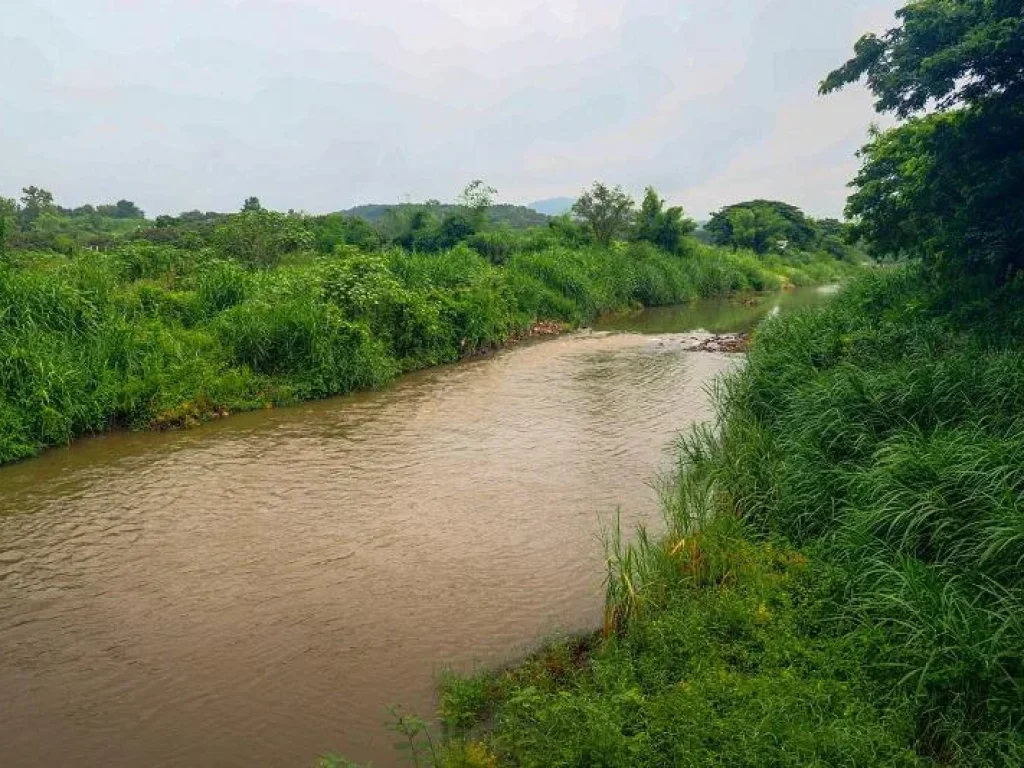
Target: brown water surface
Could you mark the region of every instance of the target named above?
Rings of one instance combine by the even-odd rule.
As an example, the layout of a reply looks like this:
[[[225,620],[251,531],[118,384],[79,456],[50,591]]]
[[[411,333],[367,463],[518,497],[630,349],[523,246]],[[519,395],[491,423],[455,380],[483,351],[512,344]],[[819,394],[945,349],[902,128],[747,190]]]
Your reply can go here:
[[[382,766],[395,764],[384,706],[394,702],[425,715],[432,712],[435,674],[446,663],[464,670],[513,658],[550,633],[594,626],[600,617],[603,564],[599,531],[621,505],[627,522],[654,518],[658,505],[648,481],[670,461],[665,448],[686,425],[709,416],[704,384],[739,361],[724,355],[685,352],[683,336],[582,333],[506,351],[493,357],[411,375],[389,390],[234,417],[192,431],[105,435],[0,470],[0,765],[159,766],[309,765],[318,753],[332,750]]]

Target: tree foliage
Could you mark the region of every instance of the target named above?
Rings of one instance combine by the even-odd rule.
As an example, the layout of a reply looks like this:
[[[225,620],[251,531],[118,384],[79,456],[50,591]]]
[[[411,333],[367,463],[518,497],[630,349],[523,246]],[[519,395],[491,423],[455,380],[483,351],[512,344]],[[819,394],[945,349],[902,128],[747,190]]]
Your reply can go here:
[[[480,179],[476,179],[469,183],[460,195],[458,200],[458,204],[469,211],[473,220],[475,229],[480,228],[486,224],[488,211],[492,207],[497,190]]]
[[[434,198],[423,203],[404,203],[393,205],[377,204],[361,205],[342,211],[345,215],[362,219],[374,225],[380,225],[386,217],[404,213],[421,207],[426,206],[439,215],[444,215],[465,207],[457,203],[442,203]],[[523,229],[546,226],[551,217],[524,206],[505,203],[492,203],[487,211],[486,226],[498,226],[506,224],[513,229]]]
[[[696,224],[690,219],[686,218],[682,207],[676,206],[665,208],[665,202],[652,187],[647,187],[644,198],[636,217],[634,239],[649,242],[671,253],[676,252],[682,243],[684,237],[694,231]]]
[[[573,213],[590,227],[597,243],[606,247],[617,237],[626,233],[631,225],[636,210],[632,198],[618,186],[611,188],[600,182],[595,182],[589,190],[585,190],[574,204],[572,209]]]
[[[855,233],[868,239],[875,255],[902,253],[923,258],[934,269],[945,274],[987,273],[1004,280],[1024,266],[1024,253],[1020,246],[1024,231],[1024,8],[1018,0],[915,0],[896,13],[901,25],[880,36],[866,35],[855,46],[855,56],[827,77],[820,88],[826,94],[863,78],[876,97],[876,108],[909,120],[888,132],[876,133],[861,153],[863,165],[855,181],[846,213],[856,221]]]
[[[372,250],[378,247],[381,241],[378,233],[366,220],[355,217],[349,217],[339,213],[335,213],[306,219],[306,226],[311,232],[317,252],[328,254],[334,252],[338,246],[351,245],[364,250]]]
[[[801,250],[812,248],[818,238],[818,232],[813,222],[798,207],[785,203],[760,199],[728,206],[714,214],[705,228],[716,244],[753,250],[760,254],[791,248]]]
[[[1005,101],[1019,101],[1024,93],[1024,11],[1020,0],[912,0],[895,14],[902,23],[879,37],[873,34],[864,35],[855,46],[853,57],[824,80],[820,89],[822,93],[831,93],[864,77],[875,98],[878,112],[895,112],[901,119],[922,111],[934,103],[941,111],[960,105],[972,105],[995,96]]]
[[[1019,108],[998,109],[975,107],[913,119],[904,125],[880,135],[861,151],[863,165],[854,181],[855,191],[849,199],[846,213],[856,221],[855,232],[867,240],[874,255],[905,254],[921,257],[942,273],[990,273],[1001,277],[1024,266],[1024,127],[1024,115]]]
[[[214,241],[217,247],[224,255],[253,266],[270,267],[278,264],[284,255],[312,246],[312,237],[299,218],[261,209],[247,211],[227,217],[214,231]]]
[[[122,199],[117,201],[113,207],[113,211],[109,214],[114,218],[123,219],[141,219],[145,218],[144,211],[137,206],[133,201]]]
[[[20,225],[23,230],[29,230],[42,215],[56,210],[52,193],[45,189],[33,185],[22,189],[22,193],[20,213]]]

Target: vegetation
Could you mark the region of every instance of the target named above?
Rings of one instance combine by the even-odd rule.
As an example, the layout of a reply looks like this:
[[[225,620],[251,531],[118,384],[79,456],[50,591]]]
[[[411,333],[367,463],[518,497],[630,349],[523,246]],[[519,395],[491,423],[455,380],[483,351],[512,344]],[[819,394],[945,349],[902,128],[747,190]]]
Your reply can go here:
[[[826,253],[792,253],[783,258],[717,249],[682,237],[681,217],[658,207],[652,220],[607,248],[594,245],[584,224],[568,219],[552,220],[548,226],[519,231],[487,224],[493,190],[477,181],[466,189],[460,206],[444,216],[425,205],[406,218],[383,219],[379,227],[339,214],[316,216],[269,211],[251,197],[237,214],[193,213],[139,220],[134,206],[84,207],[81,213],[58,208],[47,191],[29,187],[21,206],[9,201],[0,220],[11,229],[0,262],[0,462],[16,460],[82,435],[119,427],[138,429],[188,425],[234,412],[384,385],[403,371],[449,362],[524,336],[539,319],[577,326],[599,313],[635,305],[670,304],[698,297],[836,280],[852,270]],[[102,221],[110,239],[100,246],[80,223]],[[44,239],[56,231],[68,233],[64,248]],[[50,247],[26,247],[38,234]],[[121,231],[109,222],[130,223]],[[680,239],[664,239],[669,229]]]
[[[616,238],[628,231],[635,214],[633,201],[620,187],[610,188],[601,182],[595,182],[591,189],[587,190],[577,199],[572,208],[573,213],[585,223],[595,241],[606,247]]]
[[[742,248],[752,250],[759,254],[782,253],[788,250],[825,250],[839,258],[854,261],[859,259],[859,253],[852,243],[856,235],[851,227],[833,219],[812,220],[794,206],[777,201],[755,200],[729,206],[714,214],[704,228],[712,243],[738,249]]]
[[[823,81],[822,92],[831,92],[864,77],[877,98],[877,109],[910,119],[896,129],[880,134],[861,152],[864,160],[847,213],[857,220],[856,233],[866,238],[876,254],[907,254],[924,259],[931,269],[949,279],[982,272],[1006,281],[1024,266],[1024,108],[1024,12],[1015,0],[916,0],[898,12],[903,23],[880,38],[870,34],[858,41],[853,58]]]
[[[1024,356],[1017,342],[1024,323],[1018,292],[1007,291],[949,312],[950,293],[927,287],[917,267],[860,280],[827,310],[786,316],[763,325],[744,371],[722,382],[717,397],[721,430],[701,429],[680,442],[680,473],[663,491],[667,535],[658,540],[642,529],[628,546],[612,532],[605,627],[602,635],[557,643],[519,666],[470,678],[445,678],[440,715],[455,753],[472,742],[503,764],[587,766],[706,765],[1020,765],[1024,754],[1020,715],[1024,710],[1024,524]]]
[[[685,236],[691,234],[696,228],[696,223],[685,217],[682,207],[673,207],[665,208],[665,201],[661,199],[652,187],[648,187],[636,217],[634,238],[639,241],[651,243],[669,252],[676,252],[682,244]]]
[[[717,422],[680,439],[678,472],[663,488],[664,535],[640,529],[630,543],[611,531],[604,631],[555,643],[517,666],[466,678],[451,675],[442,680],[441,748],[433,751],[436,765],[613,766],[919,765],[1014,766],[1024,764],[1024,411],[1024,288],[1021,217],[1024,206],[1024,18],[1020,3],[995,0],[914,0],[899,12],[900,27],[859,41],[853,59],[825,80],[826,93],[865,76],[881,108],[907,120],[892,130],[872,135],[850,201],[851,231],[836,222],[812,222],[783,204],[760,200],[723,209],[706,228],[719,244],[770,255],[847,236],[863,236],[875,255],[907,263],[859,279],[826,309],[770,319],[758,330],[746,367],[717,385]]]
[[[544,227],[547,223],[549,216],[524,206],[496,203],[488,211],[488,223],[495,226],[506,226],[512,229],[526,229],[532,227]],[[389,215],[395,214],[402,215],[404,212],[422,207],[414,203],[403,203],[394,205],[380,204],[361,205],[344,211],[344,215],[361,219],[373,224],[377,223]],[[432,207],[441,215],[452,213],[459,207],[455,204],[445,204],[432,201]]]

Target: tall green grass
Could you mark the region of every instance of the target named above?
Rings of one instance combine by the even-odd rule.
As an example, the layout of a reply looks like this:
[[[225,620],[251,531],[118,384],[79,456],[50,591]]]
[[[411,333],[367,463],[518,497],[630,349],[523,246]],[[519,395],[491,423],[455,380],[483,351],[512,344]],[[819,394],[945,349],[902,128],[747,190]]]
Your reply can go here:
[[[0,464],[32,455],[44,447],[115,427],[143,428],[188,425],[231,412],[380,386],[404,371],[451,361],[508,342],[539,320],[578,325],[601,313],[633,305],[669,304],[703,296],[777,287],[783,279],[778,264],[695,244],[687,254],[671,255],[641,244],[618,244],[614,249],[572,248],[543,243],[512,252],[497,266],[466,245],[429,255],[396,250],[368,254],[346,245],[330,256],[304,251],[290,252],[276,268],[257,268],[214,249],[131,243],[107,254],[84,251],[71,254],[20,252],[0,263]],[[828,280],[847,273],[848,266],[830,259]]]
[[[726,382],[722,399],[724,430],[693,445],[692,450],[758,536],[781,536],[840,567],[846,580],[844,599],[835,612],[854,633],[877,633],[884,646],[870,668],[896,692],[914,700],[918,750],[938,760],[966,764],[1020,765],[1024,752],[1024,497],[1024,354],[1018,333],[1021,317],[1018,286],[1010,286],[979,303],[972,292],[926,285],[913,269],[862,281],[826,311],[768,323],[760,335],[745,373]]]
[[[969,286],[936,287],[912,267],[861,278],[828,308],[769,320],[759,329],[745,369],[718,383],[718,423],[694,431],[679,442],[679,472],[663,487],[664,533],[656,537],[642,528],[627,541],[616,527],[608,535],[609,566],[604,631],[598,636],[553,645],[518,666],[465,679],[451,675],[443,680],[441,716],[452,744],[478,744],[497,764],[585,766],[726,765],[914,765],[1015,766],[1024,764],[1024,362],[1021,285],[977,292]]]

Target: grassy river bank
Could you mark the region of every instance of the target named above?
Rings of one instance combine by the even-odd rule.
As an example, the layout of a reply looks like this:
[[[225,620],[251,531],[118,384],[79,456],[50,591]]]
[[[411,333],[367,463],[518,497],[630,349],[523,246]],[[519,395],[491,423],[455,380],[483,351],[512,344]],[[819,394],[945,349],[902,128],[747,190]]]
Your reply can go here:
[[[1020,506],[1024,484],[1024,359],[1019,342],[1024,325],[1017,285],[977,294],[939,288],[913,267],[862,278],[826,308],[770,320],[758,331],[746,367],[717,388],[718,423],[680,440],[678,475],[663,487],[664,537],[641,531],[626,544],[621,531],[609,536],[609,575],[604,630],[553,644],[518,665],[469,677],[445,676],[441,684],[441,737],[430,740],[425,723],[405,717],[396,724],[421,761],[463,766],[1018,765],[1024,760],[1024,671],[1020,649],[1024,647],[1024,536]]]
[[[45,447],[114,428],[145,429],[190,425],[229,414],[383,386],[404,372],[448,362],[518,339],[540,321],[576,326],[604,312],[639,305],[668,305],[703,297],[835,281],[857,269],[826,254],[759,255],[688,241],[673,254],[646,243],[619,243],[610,248],[547,245],[518,252],[497,264],[462,243],[441,252],[421,253],[395,248],[376,252],[343,245],[329,253],[294,251],[272,266],[256,266],[224,249],[131,242],[107,252],[9,252],[0,264],[0,463],[32,456]]]

